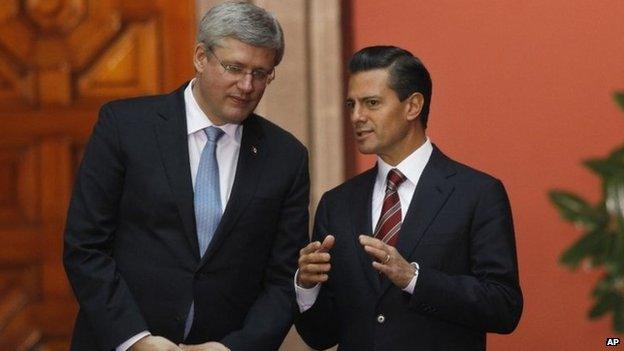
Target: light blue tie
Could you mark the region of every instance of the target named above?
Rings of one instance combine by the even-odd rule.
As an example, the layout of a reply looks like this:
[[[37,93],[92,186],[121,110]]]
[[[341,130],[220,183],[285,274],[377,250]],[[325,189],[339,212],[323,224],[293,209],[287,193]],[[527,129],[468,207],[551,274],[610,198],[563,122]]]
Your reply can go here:
[[[196,223],[200,257],[203,257],[218,225],[222,214],[222,207],[220,193],[219,168],[216,156],[216,149],[218,140],[225,133],[220,129],[212,126],[204,129],[204,131],[207,137],[207,141],[202,151],[196,178],[194,194],[194,200]],[[194,317],[194,302],[193,302],[186,320],[184,337],[188,336]]]
[[[196,177],[194,197],[195,214],[200,256],[203,257],[218,225],[222,214],[222,208],[220,192],[219,169],[216,157],[216,148],[218,140],[224,133],[221,129],[214,127],[209,127],[203,130],[208,138],[202,152]]]

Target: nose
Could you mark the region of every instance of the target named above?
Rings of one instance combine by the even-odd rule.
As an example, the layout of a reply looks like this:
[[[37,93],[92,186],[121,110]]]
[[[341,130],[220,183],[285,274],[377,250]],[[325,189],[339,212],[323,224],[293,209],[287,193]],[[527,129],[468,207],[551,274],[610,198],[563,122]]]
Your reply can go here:
[[[253,91],[253,77],[251,73],[246,73],[245,75],[238,80],[237,85],[238,87],[242,92],[249,93]]]
[[[360,107],[357,104],[351,108],[350,114],[350,118],[352,123],[362,122],[366,120],[365,114],[362,108]]]

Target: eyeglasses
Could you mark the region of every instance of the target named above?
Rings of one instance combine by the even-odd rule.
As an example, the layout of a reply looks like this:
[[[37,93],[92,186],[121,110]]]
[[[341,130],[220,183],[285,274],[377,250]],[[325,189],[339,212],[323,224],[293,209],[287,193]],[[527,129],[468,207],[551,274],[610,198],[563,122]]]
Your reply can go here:
[[[224,70],[224,75],[231,77],[234,80],[239,80],[244,78],[248,74],[252,75],[252,81],[262,84],[269,84],[275,77],[275,67],[268,72],[262,69],[247,69],[242,66],[234,64],[230,64],[222,62],[214,52],[212,48],[209,47],[207,50],[212,54],[222,67]]]

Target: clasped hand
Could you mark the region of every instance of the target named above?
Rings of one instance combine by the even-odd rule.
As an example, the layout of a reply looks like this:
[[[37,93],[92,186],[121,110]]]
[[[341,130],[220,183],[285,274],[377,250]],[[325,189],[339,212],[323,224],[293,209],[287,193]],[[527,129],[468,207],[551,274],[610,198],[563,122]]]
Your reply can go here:
[[[182,351],[231,351],[231,350],[222,344],[218,342],[209,342],[205,343],[196,345],[187,345],[181,344],[180,347]]]
[[[217,342],[211,342],[195,345],[183,345],[185,344],[176,345],[164,337],[149,335],[136,342],[128,351],[231,351],[222,344]]]

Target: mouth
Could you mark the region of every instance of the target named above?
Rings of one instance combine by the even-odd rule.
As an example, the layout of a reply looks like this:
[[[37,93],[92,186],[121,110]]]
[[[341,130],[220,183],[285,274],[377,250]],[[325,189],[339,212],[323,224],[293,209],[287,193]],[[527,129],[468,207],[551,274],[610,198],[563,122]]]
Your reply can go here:
[[[248,104],[251,100],[248,98],[241,97],[239,96],[229,95],[230,100],[232,100],[235,104],[243,106]]]
[[[362,130],[355,130],[356,138],[358,141],[366,139],[369,135],[373,134],[373,130],[365,129],[367,130],[362,129]]]

